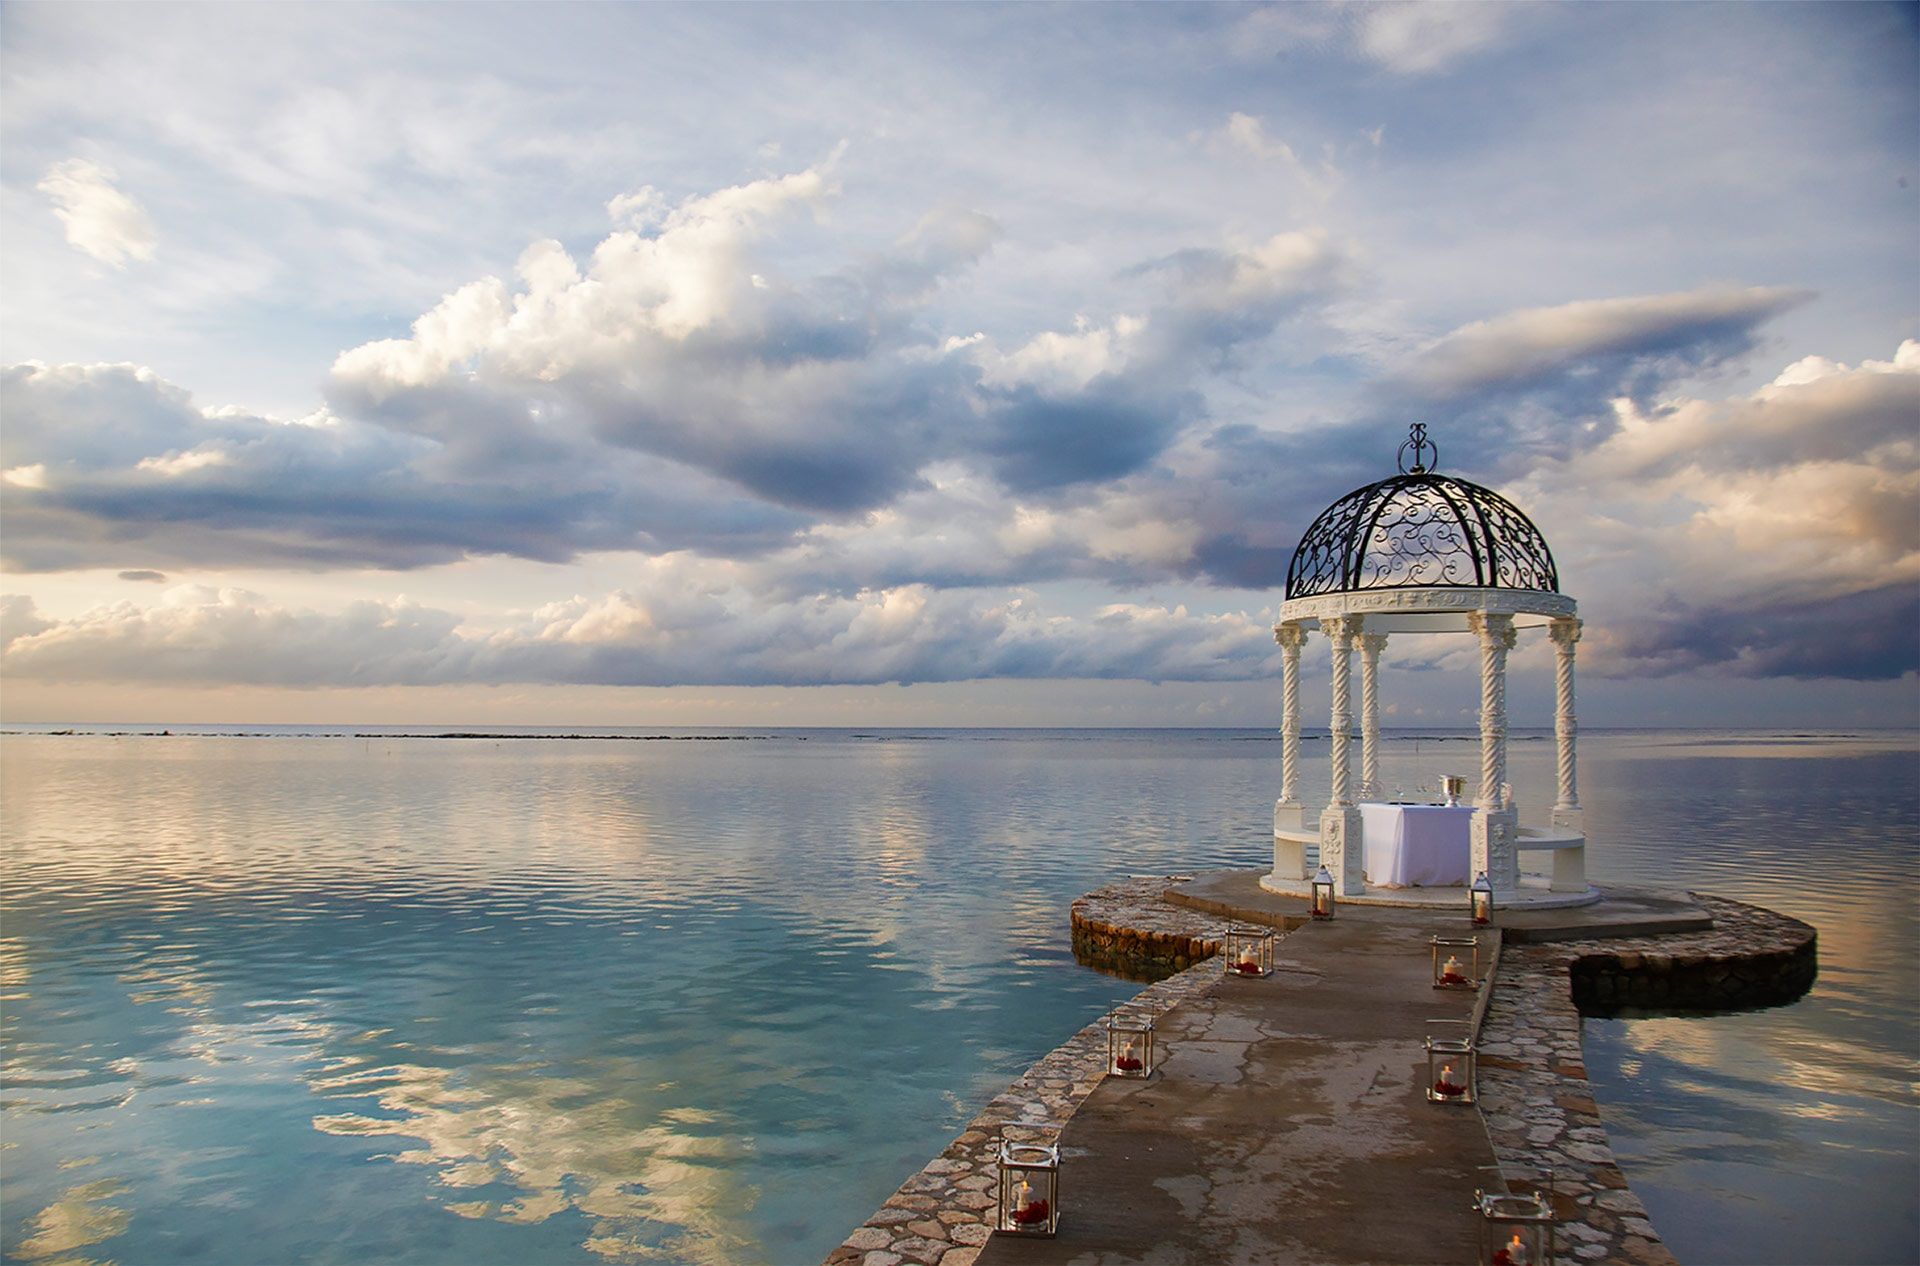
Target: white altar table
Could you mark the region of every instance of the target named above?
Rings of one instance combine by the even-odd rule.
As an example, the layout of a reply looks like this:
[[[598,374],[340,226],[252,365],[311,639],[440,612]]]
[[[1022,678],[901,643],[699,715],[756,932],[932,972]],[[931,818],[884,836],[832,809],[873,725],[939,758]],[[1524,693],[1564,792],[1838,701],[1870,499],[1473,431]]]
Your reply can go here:
[[[1464,886],[1469,883],[1471,806],[1407,805],[1362,802],[1360,808],[1366,881],[1385,886]]]

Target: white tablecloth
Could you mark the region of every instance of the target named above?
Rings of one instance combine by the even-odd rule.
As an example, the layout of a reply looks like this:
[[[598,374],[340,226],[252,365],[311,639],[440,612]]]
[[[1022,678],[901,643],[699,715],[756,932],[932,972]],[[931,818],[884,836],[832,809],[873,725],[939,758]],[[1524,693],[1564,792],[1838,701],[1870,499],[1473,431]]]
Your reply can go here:
[[[1364,802],[1360,804],[1365,874],[1368,883],[1392,886],[1432,886],[1469,884],[1470,823],[1475,810],[1469,806],[1409,806]]]

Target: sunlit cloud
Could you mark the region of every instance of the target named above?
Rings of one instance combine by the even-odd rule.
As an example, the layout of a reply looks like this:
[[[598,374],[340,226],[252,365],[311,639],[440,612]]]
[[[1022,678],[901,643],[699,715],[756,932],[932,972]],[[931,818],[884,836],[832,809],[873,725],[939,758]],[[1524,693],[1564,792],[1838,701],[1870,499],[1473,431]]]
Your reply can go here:
[[[75,158],[53,165],[36,187],[49,198],[71,246],[99,261],[121,269],[129,260],[150,260],[158,241],[152,225],[141,207],[114,185],[115,172],[89,161]]]

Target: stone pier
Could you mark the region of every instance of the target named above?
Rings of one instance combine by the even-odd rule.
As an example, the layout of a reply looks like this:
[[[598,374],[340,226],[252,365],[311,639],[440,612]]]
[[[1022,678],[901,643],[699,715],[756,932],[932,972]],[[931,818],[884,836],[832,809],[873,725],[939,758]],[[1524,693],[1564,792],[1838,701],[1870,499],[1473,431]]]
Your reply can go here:
[[[1682,899],[1628,893],[1583,909],[1509,914],[1480,935],[1496,965],[1477,996],[1430,989],[1426,938],[1469,931],[1465,917],[1402,909],[1345,907],[1331,924],[1306,921],[1303,902],[1260,889],[1256,871],[1115,883],[1073,903],[1072,934],[1077,954],[1140,979],[1162,977],[1123,1007],[1156,1014],[1163,1071],[1149,1082],[1105,1077],[1105,1029],[1096,1021],[1035,1064],[826,1258],[830,1266],[1002,1266],[1025,1263],[1254,1260],[1277,1262],[1473,1261],[1476,1226],[1468,1205],[1473,1188],[1527,1190],[1549,1166],[1556,1177],[1556,1262],[1673,1262],[1613,1157],[1580,1053],[1580,1012],[1661,998],[1669,1005],[1742,1007],[1790,1001],[1812,985],[1816,954],[1813,928],[1769,911],[1704,895]],[[1000,1139],[1060,1142],[1063,1154],[1061,1230],[1053,1241],[989,1234]],[[1481,1028],[1480,1104],[1475,1110],[1425,1102],[1423,1020],[1471,1017]],[[1210,960],[1227,921],[1294,929],[1280,944],[1274,977],[1231,980]]]

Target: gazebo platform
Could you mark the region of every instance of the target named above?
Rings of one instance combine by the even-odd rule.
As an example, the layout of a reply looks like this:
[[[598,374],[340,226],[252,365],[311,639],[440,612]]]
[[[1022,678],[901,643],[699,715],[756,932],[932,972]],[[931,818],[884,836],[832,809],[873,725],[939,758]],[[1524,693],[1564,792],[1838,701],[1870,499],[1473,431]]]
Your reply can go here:
[[[1582,894],[1552,893],[1544,889],[1524,889],[1539,900],[1529,905],[1515,901],[1495,910],[1492,926],[1509,942],[1537,942],[1575,939],[1654,936],[1708,930],[1713,920],[1690,895],[1633,889],[1590,887]],[[1308,893],[1291,894],[1274,891],[1268,878],[1255,870],[1227,870],[1203,873],[1186,882],[1170,884],[1163,894],[1166,902],[1233,921],[1286,928],[1308,921]],[[1371,908],[1353,915],[1370,923],[1393,923],[1396,910],[1423,926],[1433,925],[1435,915],[1443,910],[1458,915],[1457,933],[1464,935],[1474,931],[1464,915],[1468,905],[1464,888],[1416,888],[1383,890],[1362,896],[1341,897],[1335,911],[1352,904]]]

